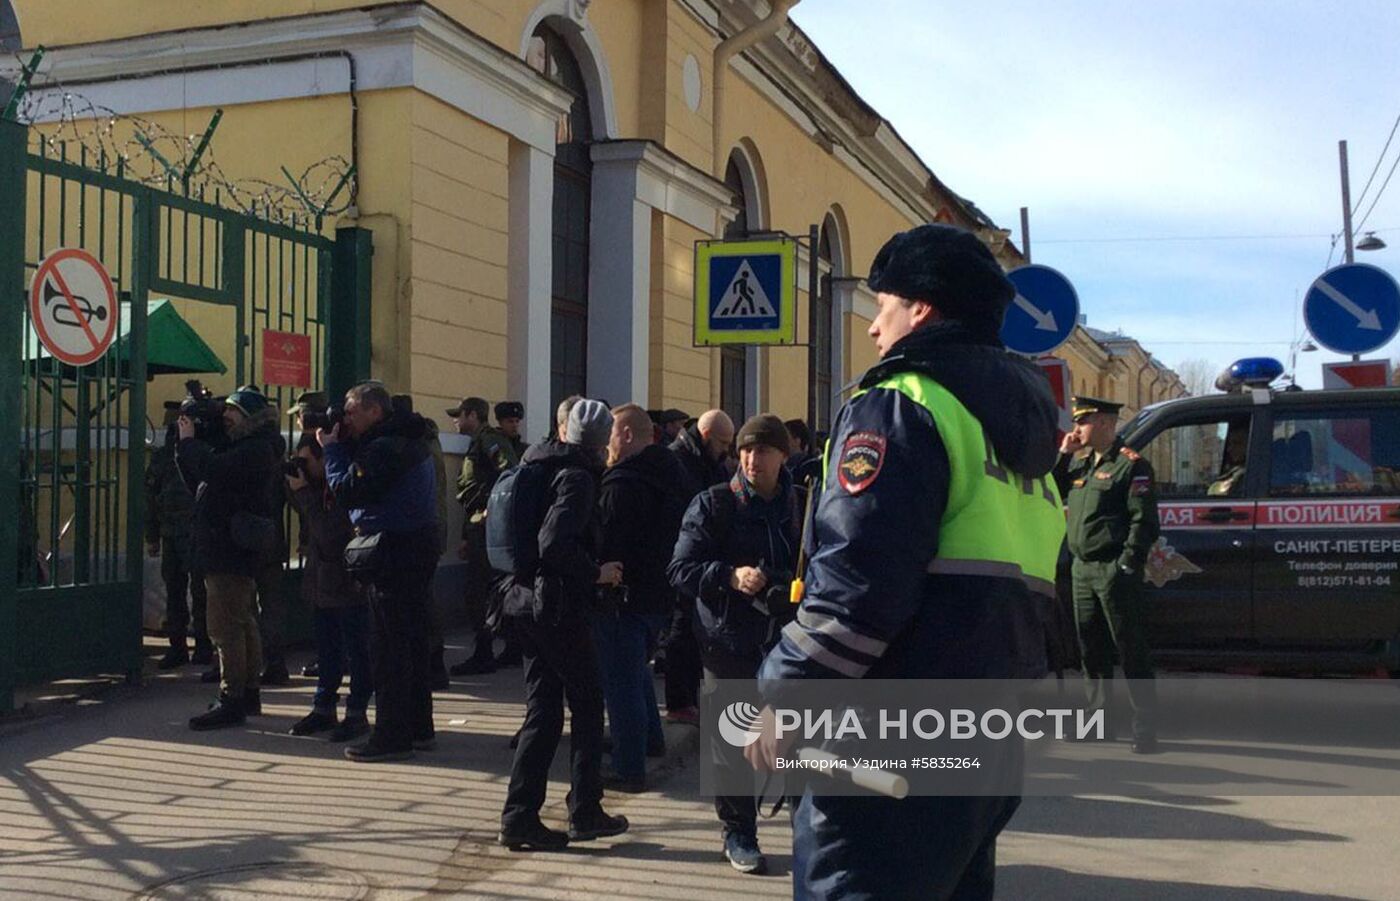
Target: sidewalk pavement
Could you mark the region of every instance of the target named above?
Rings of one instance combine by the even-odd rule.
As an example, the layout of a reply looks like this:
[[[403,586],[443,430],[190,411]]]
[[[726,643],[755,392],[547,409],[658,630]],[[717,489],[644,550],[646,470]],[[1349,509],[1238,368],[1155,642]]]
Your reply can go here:
[[[185,725],[215,694],[192,666],[159,675],[148,665],[149,679],[142,687],[111,684],[76,691],[61,684],[31,693],[33,715],[0,723],[0,897],[109,899],[146,898],[510,898],[719,899],[790,896],[786,816],[760,830],[774,870],[770,877],[743,877],[723,862],[712,803],[698,799],[695,726],[667,725],[668,757],[649,761],[651,791],[641,795],[607,794],[605,807],[632,820],[629,834],[551,853],[513,853],[494,844],[512,756],[508,743],[524,712],[520,668],[455,680],[451,690],[434,695],[438,748],[401,763],[355,764],[322,737],[294,738],[286,730],[309,710],[315,680],[294,676],[291,687],[263,689],[264,714],[235,729],[195,734]],[[556,758],[543,819],[562,828],[568,784],[567,730]],[[448,661],[464,656],[461,635],[449,637]],[[298,672],[305,654],[289,661]]]
[[[0,898],[81,899],[256,898],[396,898],[661,899],[789,898],[791,844],[786,815],[760,826],[772,873],[765,877],[739,876],[722,860],[712,803],[699,797],[695,727],[667,726],[668,757],[650,762],[652,791],[639,796],[608,794],[606,808],[632,820],[629,834],[552,853],[511,853],[494,844],[512,756],[507,744],[523,712],[520,669],[455,681],[451,690],[434,696],[439,749],[398,764],[355,764],[322,738],[294,738],[285,731],[310,708],[313,680],[294,677],[291,687],[263,690],[265,715],[238,729],[193,734],[185,724],[214,694],[190,667],[172,674],[152,674],[145,685],[62,683],[27,693],[35,709],[30,716],[0,722]],[[1395,797],[1208,797],[1202,796],[1027,798],[998,845],[998,898],[1016,901],[1383,901],[1394,898]],[[557,827],[565,820],[567,746],[561,742],[543,818]],[[1300,749],[1320,760],[1344,759],[1345,748]],[[464,656],[461,635],[449,637],[449,661]]]

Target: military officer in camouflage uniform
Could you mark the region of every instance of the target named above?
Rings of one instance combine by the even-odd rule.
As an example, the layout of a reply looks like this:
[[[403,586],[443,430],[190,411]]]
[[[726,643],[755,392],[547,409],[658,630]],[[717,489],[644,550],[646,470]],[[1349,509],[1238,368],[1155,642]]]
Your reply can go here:
[[[166,632],[171,646],[158,664],[161,670],[176,668],[191,661],[186,641],[191,624],[191,606],[187,601],[187,592],[192,598],[195,650],[193,662],[201,666],[213,662],[213,649],[206,630],[207,597],[202,576],[192,570],[194,498],[181,476],[174,457],[175,444],[174,421],[180,410],[178,402],[166,406],[167,439],[161,447],[153,449],[145,475],[145,541],[149,555],[161,558],[161,574],[166,590]]]
[[[445,412],[453,418],[459,432],[471,436],[471,444],[465,456],[457,485],[457,500],[465,507],[459,557],[467,562],[467,583],[466,598],[470,622],[476,634],[473,655],[449,668],[452,675],[474,675],[494,672],[497,666],[493,650],[493,636],[486,623],[492,576],[486,551],[485,514],[491,490],[500,473],[519,464],[520,459],[509,436],[489,424],[489,406],[483,398],[467,397],[458,406]]]
[[[1120,404],[1083,396],[1073,399],[1074,429],[1063,438],[1055,474],[1068,507],[1067,542],[1072,558],[1072,592],[1075,622],[1085,676],[1088,706],[1092,710],[1104,710],[1112,733],[1112,682],[1115,650],[1128,680],[1132,709],[1132,750],[1136,753],[1154,753],[1157,749],[1154,719],[1156,700],[1152,666],[1146,635],[1146,609],[1143,593],[1144,565],[1160,530],[1152,465],[1115,436]]]

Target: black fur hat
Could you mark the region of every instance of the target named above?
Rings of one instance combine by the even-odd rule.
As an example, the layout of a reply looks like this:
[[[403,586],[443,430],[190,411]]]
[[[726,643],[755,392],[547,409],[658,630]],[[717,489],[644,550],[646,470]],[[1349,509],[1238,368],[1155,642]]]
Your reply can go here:
[[[960,321],[984,336],[995,338],[999,335],[1007,307],[1015,295],[1015,289],[990,251],[976,236],[966,230],[941,224],[927,224],[894,235],[876,255],[866,282],[872,290],[930,303],[947,319]]]

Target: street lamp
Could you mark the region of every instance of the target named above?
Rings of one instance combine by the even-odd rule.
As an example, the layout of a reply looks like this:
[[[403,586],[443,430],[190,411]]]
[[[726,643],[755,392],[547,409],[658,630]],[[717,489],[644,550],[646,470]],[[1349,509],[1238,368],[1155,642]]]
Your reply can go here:
[[[1367,231],[1364,236],[1356,245],[1356,250],[1365,251],[1372,251],[1384,249],[1388,246],[1384,241],[1376,236],[1374,231]]]

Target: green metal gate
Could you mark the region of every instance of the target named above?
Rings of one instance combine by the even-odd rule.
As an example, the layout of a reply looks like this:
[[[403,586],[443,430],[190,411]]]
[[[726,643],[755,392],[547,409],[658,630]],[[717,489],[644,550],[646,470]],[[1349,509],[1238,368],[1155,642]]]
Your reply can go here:
[[[337,392],[368,375],[369,233],[357,228],[340,229],[333,241],[312,228],[312,219],[277,222],[220,207],[218,196],[206,198],[152,188],[124,177],[123,160],[92,159],[86,150],[40,140],[31,153],[25,126],[0,121],[0,342],[0,463],[0,510],[18,513],[0,516],[0,714],[12,708],[15,685],[100,673],[140,674],[141,663],[143,477],[148,437],[161,437],[148,418],[148,383],[147,302],[164,296],[219,311],[232,325],[221,356],[232,364],[233,384],[259,383],[265,330],[306,336],[311,342],[311,385]],[[62,364],[42,350],[30,324],[28,289],[42,258],[58,247],[81,247],[99,260],[111,275],[120,300],[113,346],[102,358],[82,368]],[[284,410],[300,388],[263,385]]]

